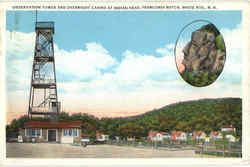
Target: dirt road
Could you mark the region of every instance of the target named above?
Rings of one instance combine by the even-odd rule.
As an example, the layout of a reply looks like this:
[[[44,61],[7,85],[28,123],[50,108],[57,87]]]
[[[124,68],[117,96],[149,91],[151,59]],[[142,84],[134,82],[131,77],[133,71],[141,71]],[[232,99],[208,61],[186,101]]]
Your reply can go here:
[[[157,158],[180,157],[196,157],[200,156],[195,154],[193,150],[174,151],[160,150],[155,150],[148,148],[138,148],[122,146],[104,145],[88,145],[87,147],[75,146],[67,144],[38,143],[34,144],[30,143],[7,143],[7,158]]]

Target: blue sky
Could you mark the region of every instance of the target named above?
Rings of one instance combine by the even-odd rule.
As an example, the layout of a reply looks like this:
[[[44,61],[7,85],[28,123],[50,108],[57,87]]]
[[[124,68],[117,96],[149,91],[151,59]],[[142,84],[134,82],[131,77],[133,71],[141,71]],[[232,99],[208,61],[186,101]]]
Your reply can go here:
[[[110,53],[111,55],[119,60],[123,51],[129,48],[132,52],[137,52],[145,54],[150,54],[154,53],[154,49],[176,40],[177,37],[183,26],[195,20],[203,19],[208,20],[213,23],[219,28],[226,27],[230,29],[235,28],[237,24],[240,24],[241,20],[241,16],[240,12],[234,11],[235,12],[230,11],[220,12],[216,11],[204,12],[194,12],[186,11],[188,12],[169,11],[147,12],[137,12],[133,11],[127,12],[122,11],[120,12],[100,12],[38,12],[38,21],[55,21],[55,34],[54,39],[58,45],[68,51],[82,48],[84,43],[93,42],[101,43]],[[13,30],[13,26],[16,22],[15,17],[19,18],[21,21],[18,22],[18,31],[25,32],[34,32],[35,11],[25,12],[15,12],[11,11],[7,13],[7,30]]]
[[[97,12],[50,12],[38,11],[38,21],[55,21],[54,43],[56,63],[56,72],[58,84],[59,100],[63,101],[63,108],[69,112],[85,112],[100,116],[122,116],[138,114],[176,102],[204,98],[229,97],[241,97],[242,61],[241,34],[241,11],[163,11],[151,12],[147,11]],[[190,86],[180,77],[175,63],[174,48],[177,37],[184,26],[193,21],[202,19],[209,21],[215,25],[224,37],[227,51],[226,63],[223,71],[215,83],[207,87],[199,88]],[[13,11],[7,11],[6,38],[7,42],[6,59],[7,93],[9,106],[8,111],[14,115],[18,114],[15,109],[19,108],[19,113],[26,113],[27,109],[35,38],[34,28],[35,12]]]

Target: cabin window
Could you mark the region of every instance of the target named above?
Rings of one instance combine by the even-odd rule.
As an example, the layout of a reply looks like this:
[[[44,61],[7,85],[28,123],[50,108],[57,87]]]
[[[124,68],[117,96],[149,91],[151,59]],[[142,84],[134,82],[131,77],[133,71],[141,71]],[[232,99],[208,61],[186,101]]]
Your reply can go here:
[[[72,136],[72,129],[69,129],[69,136]]]
[[[76,128],[74,129],[64,129],[63,133],[65,137],[66,136],[78,136],[77,133],[77,129]]]
[[[26,136],[30,136],[34,137],[41,136],[41,129],[26,129]]]
[[[73,129],[73,136],[78,136],[77,133],[77,129]]]
[[[64,129],[64,136],[69,136],[69,129]]]

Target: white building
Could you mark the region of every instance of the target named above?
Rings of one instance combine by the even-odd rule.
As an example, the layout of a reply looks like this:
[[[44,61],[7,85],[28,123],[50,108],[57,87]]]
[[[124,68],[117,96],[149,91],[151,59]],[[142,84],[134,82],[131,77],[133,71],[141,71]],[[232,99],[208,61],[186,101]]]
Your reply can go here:
[[[234,136],[229,134],[229,135],[224,136],[227,138],[225,139],[227,139],[231,142],[236,142],[237,141],[235,137]]]

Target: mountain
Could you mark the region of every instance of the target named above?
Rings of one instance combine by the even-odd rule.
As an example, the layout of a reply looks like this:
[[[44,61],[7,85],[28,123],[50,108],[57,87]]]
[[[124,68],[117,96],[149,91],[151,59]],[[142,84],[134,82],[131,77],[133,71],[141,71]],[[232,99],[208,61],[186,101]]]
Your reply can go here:
[[[231,125],[236,128],[237,136],[241,138],[242,128],[242,99],[238,98],[218,98],[216,99],[204,99],[182,102],[171,104],[158,109],[153,110],[140,115],[122,118],[102,118],[100,119],[88,114],[83,113],[78,113],[70,115],[64,112],[60,113],[59,121],[82,121],[83,125],[82,132],[90,137],[95,138],[95,134],[96,130],[104,133],[110,135],[111,138],[118,136],[125,138],[129,136],[134,136],[138,138],[145,137],[147,136],[149,131],[152,130],[169,132],[173,130],[177,130],[187,132],[191,132],[201,130],[206,132],[207,134],[211,131],[215,131],[220,130],[223,125]],[[7,134],[17,133],[18,128],[22,128],[25,121],[27,121],[27,116],[23,116],[14,120],[13,120],[11,124],[6,126]]]
[[[120,127],[124,127],[128,128],[134,126],[140,127],[144,136],[151,130],[166,131],[178,130],[188,132],[196,131],[200,130],[204,131],[208,133],[212,131],[220,130],[222,126],[227,125],[232,125],[236,128],[238,136],[241,136],[242,126],[242,99],[238,98],[218,98],[216,99],[204,99],[182,102],[171,104],[163,107],[143,114],[131,117],[123,118],[119,118],[123,121]]]

